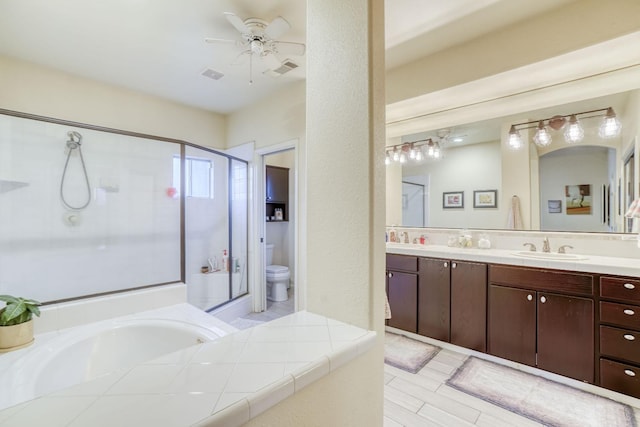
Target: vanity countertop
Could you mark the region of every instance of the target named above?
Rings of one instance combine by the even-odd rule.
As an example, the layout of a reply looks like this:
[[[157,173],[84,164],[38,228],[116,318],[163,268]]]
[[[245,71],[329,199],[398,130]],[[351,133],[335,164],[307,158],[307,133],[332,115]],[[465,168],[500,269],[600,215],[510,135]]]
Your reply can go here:
[[[449,259],[521,266],[572,271],[636,277],[640,277],[640,259],[633,258],[612,257],[576,254],[580,259],[560,259],[530,258],[522,255],[527,251],[518,250],[496,249],[463,248],[440,245],[428,245],[393,243],[387,243],[386,248],[387,253]],[[537,255],[543,256],[539,251]],[[551,253],[550,257],[555,256]]]
[[[10,426],[42,425],[53,426],[197,426],[201,427],[218,425],[239,426],[372,348],[375,342],[376,333],[305,311],[300,312],[160,357],[127,370],[118,371],[0,411],[0,424]]]

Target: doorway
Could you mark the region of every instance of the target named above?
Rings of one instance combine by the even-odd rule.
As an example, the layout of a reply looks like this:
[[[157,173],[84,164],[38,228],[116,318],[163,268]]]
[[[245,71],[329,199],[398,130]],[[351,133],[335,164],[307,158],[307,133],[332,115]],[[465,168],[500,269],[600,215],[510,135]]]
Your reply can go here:
[[[257,170],[257,202],[259,206],[255,211],[261,213],[258,217],[259,242],[256,248],[258,262],[254,293],[254,315],[261,313],[261,320],[270,320],[292,313],[298,309],[297,250],[297,230],[298,218],[296,141],[271,148],[267,151],[258,152],[260,160],[256,162]]]

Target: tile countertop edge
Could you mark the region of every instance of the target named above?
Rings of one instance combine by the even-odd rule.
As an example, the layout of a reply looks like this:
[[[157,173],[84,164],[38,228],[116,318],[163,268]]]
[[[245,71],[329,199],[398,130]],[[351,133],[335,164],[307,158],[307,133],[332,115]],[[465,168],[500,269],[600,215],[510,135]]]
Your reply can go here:
[[[302,390],[302,389],[370,350],[375,345],[376,331],[367,331],[364,335],[332,352],[320,357],[315,361],[299,368],[286,375],[281,379],[272,383],[220,410],[192,425],[192,427],[235,426],[241,426],[287,398]]]
[[[584,260],[566,260],[536,259],[513,255],[518,250],[463,248],[455,248],[437,245],[425,245],[421,247],[414,245],[407,245],[407,248],[396,246],[391,247],[387,246],[386,251],[389,254],[407,255],[451,259],[463,261],[471,261],[550,269],[575,271],[589,273],[610,274],[623,276],[640,277],[640,263],[637,259],[586,255]]]

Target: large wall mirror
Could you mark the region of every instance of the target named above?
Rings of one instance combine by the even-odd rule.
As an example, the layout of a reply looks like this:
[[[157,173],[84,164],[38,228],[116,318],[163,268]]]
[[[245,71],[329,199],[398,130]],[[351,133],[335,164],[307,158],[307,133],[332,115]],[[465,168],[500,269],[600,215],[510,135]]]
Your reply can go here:
[[[640,90],[635,89],[470,123],[462,123],[405,135],[392,145],[388,143],[387,180],[400,181],[402,185],[388,184],[388,203],[401,204],[401,213],[391,225],[456,228],[541,230],[545,231],[630,232],[624,213],[633,199],[638,197],[637,175],[634,169],[638,123],[640,119]],[[600,137],[599,130],[610,106],[624,129],[619,135],[609,138]],[[565,137],[571,114],[575,114],[585,134],[580,142],[568,143]],[[518,152],[509,146],[510,126],[525,122],[535,122],[518,128],[524,146]],[[552,140],[548,146],[542,147],[533,142],[539,120],[543,120],[543,126]],[[564,126],[544,120],[555,116],[566,116]],[[407,156],[403,162],[393,161],[393,148]],[[422,151],[417,157],[408,151],[407,143],[415,143],[416,151]],[[514,224],[514,212],[522,219]],[[433,156],[433,149],[440,150],[439,155]]]

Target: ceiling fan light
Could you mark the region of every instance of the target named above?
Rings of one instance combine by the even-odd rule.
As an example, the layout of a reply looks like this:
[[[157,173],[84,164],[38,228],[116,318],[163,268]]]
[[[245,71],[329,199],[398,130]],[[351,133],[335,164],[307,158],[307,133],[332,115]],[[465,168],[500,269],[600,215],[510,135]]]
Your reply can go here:
[[[512,125],[509,132],[508,145],[510,149],[514,150],[518,150],[522,148],[523,146],[523,141],[518,130],[516,129],[514,125]]]
[[[621,124],[619,120],[618,120],[614,111],[611,107],[609,107],[604,118],[602,123],[599,129],[599,136],[606,139],[609,138],[613,138],[619,136],[621,131]]]
[[[545,123],[541,120],[538,125],[537,131],[533,139],[535,144],[541,147],[545,147],[551,144],[552,139],[544,124]]]
[[[575,115],[571,115],[569,120],[569,124],[564,133],[565,141],[568,143],[577,143],[581,141],[584,137],[584,130],[580,123]]]

